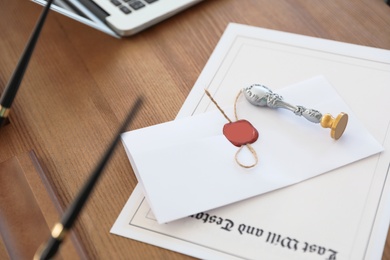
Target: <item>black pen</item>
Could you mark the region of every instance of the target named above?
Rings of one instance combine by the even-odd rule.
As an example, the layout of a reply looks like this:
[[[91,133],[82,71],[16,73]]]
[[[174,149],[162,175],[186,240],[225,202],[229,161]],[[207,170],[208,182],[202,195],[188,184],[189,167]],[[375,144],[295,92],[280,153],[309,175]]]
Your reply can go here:
[[[40,17],[29,40],[19,61],[16,68],[11,77],[0,98],[0,127],[7,121],[11,106],[16,95],[22,80],[30,59],[44,23],[49,10],[53,0],[48,0],[47,4],[42,12]]]
[[[75,199],[65,212],[60,222],[55,225],[51,232],[51,236],[47,242],[39,249],[34,257],[35,260],[51,259],[56,253],[67,233],[71,228],[74,222],[81,211],[88,198],[100,176],[105,166],[112,154],[116,145],[120,138],[120,134],[124,132],[126,127],[133,119],[135,115],[140,107],[142,103],[142,99],[138,98],[136,102],[130,112],[111,144],[104,155],[99,162],[99,163],[86,182]]]

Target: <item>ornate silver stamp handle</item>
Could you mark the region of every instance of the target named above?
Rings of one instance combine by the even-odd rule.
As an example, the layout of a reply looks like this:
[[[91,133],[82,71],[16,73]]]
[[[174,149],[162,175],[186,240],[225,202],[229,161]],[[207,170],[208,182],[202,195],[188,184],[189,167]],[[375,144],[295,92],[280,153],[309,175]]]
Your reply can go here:
[[[343,134],[348,122],[348,114],[341,112],[335,119],[329,114],[322,115],[322,113],[317,110],[313,109],[308,109],[302,106],[293,105],[284,101],[282,96],[274,92],[265,86],[258,84],[254,84],[250,86],[243,89],[243,93],[246,98],[252,105],[259,106],[274,108],[282,108],[291,111],[296,115],[301,116],[311,122],[316,123],[320,123],[322,127],[331,129],[331,137],[337,141]]]

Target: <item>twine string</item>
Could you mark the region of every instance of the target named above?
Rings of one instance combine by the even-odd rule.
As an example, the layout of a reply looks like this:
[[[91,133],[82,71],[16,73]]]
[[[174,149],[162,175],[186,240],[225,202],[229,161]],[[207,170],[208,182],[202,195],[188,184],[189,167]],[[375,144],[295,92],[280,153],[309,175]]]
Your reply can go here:
[[[255,150],[251,145],[252,144],[246,144],[245,146],[247,147],[252,154],[255,160],[255,162],[253,164],[249,165],[245,165],[241,163],[238,157],[238,156],[240,152],[244,146],[241,146],[238,150],[235,155],[235,160],[238,165],[244,168],[246,168],[248,169],[253,167],[257,165],[258,163],[258,158],[257,154]]]
[[[237,109],[237,103],[240,96],[241,96],[242,90],[240,90],[235,99],[234,106],[234,113],[236,121],[238,120]]]
[[[211,95],[208,90],[205,89],[206,94],[207,94],[210,99],[220,111],[227,120],[231,123],[233,122],[231,120],[222,109],[217,103]]]
[[[252,145],[248,143],[246,144],[241,146],[237,151],[235,155],[235,160],[238,165],[244,168],[251,168],[257,165],[258,163],[258,158],[257,154],[255,150],[252,146]],[[246,146],[254,157],[255,161],[254,163],[250,165],[246,165],[240,162],[239,157],[238,159],[239,154],[244,146]],[[230,124],[232,121],[226,114],[223,110],[217,103],[211,95],[208,90],[205,89],[205,92],[210,99],[227,120]],[[240,90],[235,99],[234,106],[234,114],[236,121],[238,120],[237,107],[238,100],[241,95],[242,91]]]

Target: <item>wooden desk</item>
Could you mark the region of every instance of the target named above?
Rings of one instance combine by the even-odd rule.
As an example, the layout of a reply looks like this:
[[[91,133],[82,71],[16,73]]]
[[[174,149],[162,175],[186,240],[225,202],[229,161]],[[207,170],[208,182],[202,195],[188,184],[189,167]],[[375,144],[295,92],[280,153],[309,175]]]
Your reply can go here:
[[[266,1],[208,0],[133,37],[120,40],[111,37],[53,12],[49,14],[26,74],[10,114],[11,124],[0,130],[0,162],[33,149],[48,173],[48,178],[63,207],[69,204],[98,160],[138,94],[143,94],[147,101],[131,128],[139,128],[171,120],[175,117],[229,22],[234,22],[367,46],[390,49],[390,7],[381,0],[358,0],[318,1],[294,0]],[[98,259],[184,259],[189,257],[128,239],[109,234],[110,229],[137,182],[124,151],[121,146],[115,154],[77,223],[75,230],[89,258]],[[25,0],[0,1],[0,90],[4,89],[43,7]],[[383,259],[390,259],[390,241],[388,237]],[[6,252],[0,243],[0,259]]]

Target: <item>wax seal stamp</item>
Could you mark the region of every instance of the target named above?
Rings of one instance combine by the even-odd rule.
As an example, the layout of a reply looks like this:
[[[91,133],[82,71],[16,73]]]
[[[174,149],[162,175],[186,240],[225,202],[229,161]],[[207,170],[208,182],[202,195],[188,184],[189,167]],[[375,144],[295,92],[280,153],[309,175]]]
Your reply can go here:
[[[244,88],[243,91],[245,97],[252,105],[273,108],[281,108],[286,109],[293,112],[295,115],[303,117],[309,121],[315,123],[319,123],[324,128],[331,128],[331,137],[337,141],[343,134],[346,128],[348,121],[348,114],[342,112],[335,118],[328,114],[322,115],[318,110],[312,109],[308,109],[302,106],[289,104],[283,100],[283,97],[278,94],[273,92],[265,86],[258,84],[254,84]]]

